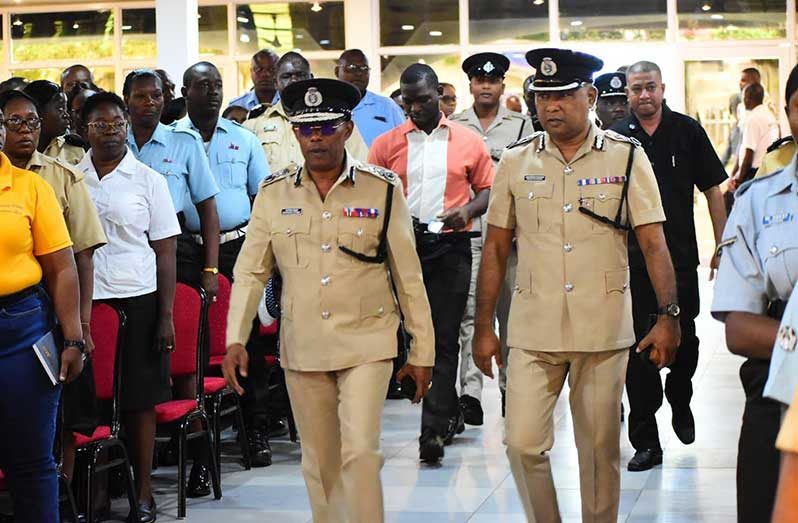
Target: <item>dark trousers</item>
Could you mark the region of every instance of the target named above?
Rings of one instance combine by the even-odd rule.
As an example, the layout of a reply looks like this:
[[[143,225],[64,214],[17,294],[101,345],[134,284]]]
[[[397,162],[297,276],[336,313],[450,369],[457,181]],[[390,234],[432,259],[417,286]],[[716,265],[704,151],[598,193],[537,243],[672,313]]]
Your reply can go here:
[[[435,334],[435,361],[432,379],[432,386],[423,400],[421,429],[423,437],[427,432],[443,437],[446,432],[449,418],[457,413],[459,407],[456,386],[456,381],[460,348],[459,343],[459,329],[466,305],[470,283],[472,255],[469,238],[453,240],[443,253],[431,259],[424,259],[428,250],[439,250],[440,246],[426,246],[419,243],[418,250],[420,256],[426,291],[430,305]]]
[[[32,345],[52,327],[49,301],[43,291],[0,306],[0,427],[0,467],[6,475],[14,506],[14,521],[21,523],[55,523],[59,522],[58,497],[58,482],[53,450],[56,427],[56,419],[61,386],[53,386],[32,349]]]
[[[780,456],[775,445],[781,422],[781,405],[776,401],[764,398],[762,394],[768,375],[770,360],[761,360],[747,359],[740,368],[740,378],[746,395],[746,399],[738,448],[737,471],[737,507],[739,523],[770,522],[778,483]]]
[[[194,285],[199,284],[200,276],[205,265],[204,250],[203,246],[196,243],[191,234],[183,233],[177,238],[177,280]],[[245,238],[243,237],[219,245],[218,271],[232,281],[233,269]]]
[[[627,372],[626,385],[630,406],[628,418],[628,428],[630,441],[636,450],[661,449],[655,415],[663,400],[663,390],[659,372],[655,367],[644,362],[636,352],[637,344],[649,331],[659,305],[653,288],[646,271],[632,270],[631,275],[631,286],[636,344],[631,348]],[[670,372],[666,378],[664,393],[674,412],[688,409],[693,392],[691,380],[697,367],[699,341],[696,335],[695,319],[700,309],[697,271],[677,271],[678,298],[681,309],[680,322],[682,338],[674,363],[669,366]]]
[[[249,428],[254,427],[266,427],[268,420],[271,401],[269,387],[269,370],[266,364],[266,355],[276,354],[278,350],[277,344],[278,336],[274,335],[261,336],[258,331],[260,322],[256,319],[253,323],[253,329],[246,347],[249,357],[248,376],[240,381],[246,393],[240,399],[243,412],[245,425]]]

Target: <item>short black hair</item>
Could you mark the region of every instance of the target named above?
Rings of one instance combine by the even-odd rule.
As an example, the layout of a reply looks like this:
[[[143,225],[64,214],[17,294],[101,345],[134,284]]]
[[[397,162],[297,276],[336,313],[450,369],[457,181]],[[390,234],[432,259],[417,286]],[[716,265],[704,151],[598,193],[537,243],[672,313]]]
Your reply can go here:
[[[757,68],[753,67],[749,67],[744,69],[740,73],[749,75],[752,77],[753,83],[761,83],[761,73]]]
[[[367,61],[367,57],[361,49],[354,48],[352,49],[348,49],[342,52],[336,62],[340,65],[344,61],[351,57],[357,57],[365,59]]]
[[[254,53],[251,60],[253,61],[260,57],[265,56],[269,56],[276,59],[275,61],[279,60],[280,56],[277,52],[272,49],[268,48],[263,48]]]
[[[235,110],[242,110],[248,113],[250,111],[245,107],[237,105],[229,105],[222,113],[222,118],[227,118],[229,114],[230,114]]]
[[[26,79],[22,77],[12,77],[0,83],[0,93],[4,92],[8,90],[18,90],[23,88],[29,83]]]
[[[626,71],[626,75],[630,75],[634,73],[648,73],[652,72],[657,73],[661,81],[663,78],[661,69],[656,63],[649,61],[640,61],[630,65]]]
[[[71,70],[79,68],[84,70],[88,72],[91,79],[93,79],[93,74],[91,70],[86,66],[82,64],[73,64],[63,70],[60,77],[61,81],[66,77]]]
[[[310,72],[310,63],[304,56],[299,53],[294,51],[291,51],[284,54],[277,62],[275,68],[278,69],[285,63],[290,62],[298,63],[306,67]]]
[[[764,102],[764,96],[765,92],[763,86],[759,83],[750,83],[745,89],[745,91],[753,102],[760,104]]]
[[[446,82],[439,82],[439,85],[442,87],[450,87],[453,89],[455,89],[454,85],[450,83]]]
[[[18,99],[23,99],[31,103],[39,114],[40,110],[37,103],[31,96],[26,93],[22,91],[16,90],[11,90],[0,93],[0,110],[5,111],[6,106],[12,101]]]
[[[165,104],[161,116],[161,123],[168,125],[181,118],[186,115],[186,103],[184,97],[178,97]]]
[[[36,80],[27,85],[23,90],[35,103],[37,107],[37,111],[42,114],[49,103],[62,93],[62,91],[59,85],[53,82],[46,80]]]
[[[101,105],[104,104],[109,104],[114,105],[120,109],[123,114],[127,114],[127,110],[124,102],[117,94],[110,92],[99,92],[87,98],[81,109],[80,114],[81,119],[84,123],[88,123],[88,116]]]
[[[439,81],[436,73],[428,64],[414,63],[407,67],[402,73],[400,77],[400,84],[415,84],[421,81],[426,82],[430,87],[437,88],[439,85]]]
[[[212,63],[207,61],[201,61],[192,65],[185,70],[182,78],[183,86],[187,88],[192,84],[195,70],[200,67],[205,67],[214,69],[219,72],[218,68]]]
[[[394,98],[401,95],[401,89],[396,89],[390,94],[389,98]]]
[[[126,77],[123,86],[123,96],[128,97],[132,89],[133,82],[144,79],[158,80],[157,81],[163,89],[163,81],[160,75],[155,70],[148,68],[141,68],[131,71]]]
[[[798,64],[791,70],[786,83],[785,94],[785,102],[789,108],[789,103],[790,99],[795,92],[798,91]]]

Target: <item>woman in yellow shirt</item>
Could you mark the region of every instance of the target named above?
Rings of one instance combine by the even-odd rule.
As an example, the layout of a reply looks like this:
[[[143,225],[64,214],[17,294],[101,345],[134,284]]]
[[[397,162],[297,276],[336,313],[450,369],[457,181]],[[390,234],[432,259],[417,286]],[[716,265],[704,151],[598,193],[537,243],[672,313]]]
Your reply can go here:
[[[79,313],[79,287],[70,238],[53,189],[35,173],[14,167],[6,156],[0,152],[0,289],[0,428],[0,468],[5,473],[14,504],[15,522],[58,522],[58,488],[56,466],[52,453],[61,385],[52,385],[31,346],[54,327],[56,318],[63,336],[59,382],[68,383],[81,373],[83,344]],[[0,146],[5,139],[5,121],[0,111]]]

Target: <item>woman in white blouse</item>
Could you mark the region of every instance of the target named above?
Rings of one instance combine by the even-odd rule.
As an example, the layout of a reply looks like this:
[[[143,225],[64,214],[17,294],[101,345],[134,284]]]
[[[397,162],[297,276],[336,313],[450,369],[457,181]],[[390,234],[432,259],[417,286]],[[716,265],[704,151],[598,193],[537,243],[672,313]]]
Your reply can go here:
[[[150,480],[156,423],[155,404],[170,399],[169,376],[169,353],[174,350],[174,330],[172,314],[176,280],[176,238],[180,230],[166,181],[160,174],[138,161],[126,145],[127,125],[125,104],[116,94],[103,92],[94,95],[85,102],[81,112],[91,148],[77,167],[84,173],[109,242],[94,253],[95,274],[94,299],[112,302],[125,310],[127,318],[126,338],[122,348],[122,371],[120,407],[128,436],[128,442],[136,484],[141,522],[155,521],[156,511]]]

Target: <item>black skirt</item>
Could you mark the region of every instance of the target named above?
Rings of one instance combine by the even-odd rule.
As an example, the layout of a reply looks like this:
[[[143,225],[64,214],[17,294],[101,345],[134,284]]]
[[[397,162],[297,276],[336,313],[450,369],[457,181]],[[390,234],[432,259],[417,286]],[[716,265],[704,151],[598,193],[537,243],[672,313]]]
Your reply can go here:
[[[104,301],[123,310],[127,319],[125,334],[121,349],[121,362],[122,366],[120,388],[120,410],[125,411],[145,410],[153,407],[157,404],[171,399],[170,380],[170,365],[169,354],[157,351],[155,343],[158,321],[158,305],[157,292],[145,295],[121,299],[113,299]]]

